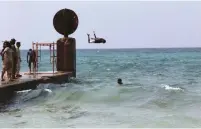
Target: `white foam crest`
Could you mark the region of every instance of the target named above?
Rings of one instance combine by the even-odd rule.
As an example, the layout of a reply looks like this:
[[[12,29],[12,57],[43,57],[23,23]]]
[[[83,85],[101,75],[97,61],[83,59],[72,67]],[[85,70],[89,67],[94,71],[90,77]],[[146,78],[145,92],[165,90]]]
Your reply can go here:
[[[26,93],[32,90],[30,89],[27,90],[17,91],[17,93],[20,93],[18,94],[22,93]]]
[[[22,99],[23,101],[27,101],[31,99],[39,97],[41,94],[45,95],[52,94],[52,90],[47,88],[43,88],[45,89],[37,89],[33,90],[29,89],[27,90],[17,91],[18,96],[19,94],[18,99]]]
[[[45,89],[43,90],[49,93],[52,93],[52,90],[48,89]]]
[[[181,90],[183,91],[184,90],[178,87],[172,87],[168,85],[164,84],[160,85],[163,86],[161,87],[166,89],[164,90],[172,90],[176,91]]]

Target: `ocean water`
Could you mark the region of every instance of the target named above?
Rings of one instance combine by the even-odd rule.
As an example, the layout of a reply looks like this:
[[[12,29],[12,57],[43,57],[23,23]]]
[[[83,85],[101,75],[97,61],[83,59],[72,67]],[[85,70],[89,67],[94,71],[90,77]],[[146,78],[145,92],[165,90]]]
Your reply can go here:
[[[95,50],[77,50],[77,78],[68,83],[60,85],[51,84],[39,85],[37,89],[17,92],[12,104],[6,105],[7,109],[0,113],[0,127],[87,127],[161,127],[201,127],[201,48],[187,48],[185,49],[139,49]],[[40,64],[40,70],[45,71],[51,71],[51,66],[48,51],[43,51],[41,59],[44,62]],[[22,51],[22,71],[28,71],[26,60],[26,51]],[[116,82],[118,78],[122,78],[124,85],[118,86]]]

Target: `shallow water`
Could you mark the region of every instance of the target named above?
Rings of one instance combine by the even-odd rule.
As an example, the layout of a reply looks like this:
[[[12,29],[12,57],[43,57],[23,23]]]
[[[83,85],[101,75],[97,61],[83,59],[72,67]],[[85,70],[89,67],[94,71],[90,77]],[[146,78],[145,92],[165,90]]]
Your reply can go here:
[[[38,89],[18,92],[12,104],[8,105],[4,112],[0,113],[0,127],[201,127],[201,115],[200,111],[201,103],[201,79],[201,49],[191,49],[133,49],[111,50],[78,50],[77,59],[77,78],[66,84],[58,85],[51,84],[39,85]],[[48,51],[43,51],[42,59],[44,62],[40,64],[40,70],[47,71],[51,70],[51,64],[48,65],[49,61]],[[122,78],[124,85],[119,87],[116,83],[117,78]],[[22,61],[22,71],[27,71],[27,65],[25,60]],[[26,51],[22,51],[24,59],[26,56]]]

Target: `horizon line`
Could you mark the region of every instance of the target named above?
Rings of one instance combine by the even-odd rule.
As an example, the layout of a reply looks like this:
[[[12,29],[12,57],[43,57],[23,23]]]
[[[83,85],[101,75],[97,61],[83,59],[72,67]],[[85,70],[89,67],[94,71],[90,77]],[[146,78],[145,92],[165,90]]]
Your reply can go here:
[[[94,50],[98,49],[107,50],[112,50],[127,49],[185,49],[192,48],[190,49],[196,48],[200,48],[201,50],[201,47],[139,47],[137,48],[76,48],[76,50]],[[23,50],[30,50],[28,49],[20,49]],[[40,49],[43,50],[50,50],[48,49]],[[38,50],[40,50],[39,48]]]

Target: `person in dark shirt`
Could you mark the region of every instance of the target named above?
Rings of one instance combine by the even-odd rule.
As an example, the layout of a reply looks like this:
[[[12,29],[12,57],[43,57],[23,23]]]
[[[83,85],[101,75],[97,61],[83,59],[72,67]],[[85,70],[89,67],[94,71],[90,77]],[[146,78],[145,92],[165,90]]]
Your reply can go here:
[[[35,51],[31,50],[33,49],[28,49],[30,50],[27,52],[27,61],[29,69],[30,75],[31,73],[31,64],[33,64],[33,67],[35,71],[36,65],[36,55]],[[33,70],[33,72],[34,72],[34,71]]]

